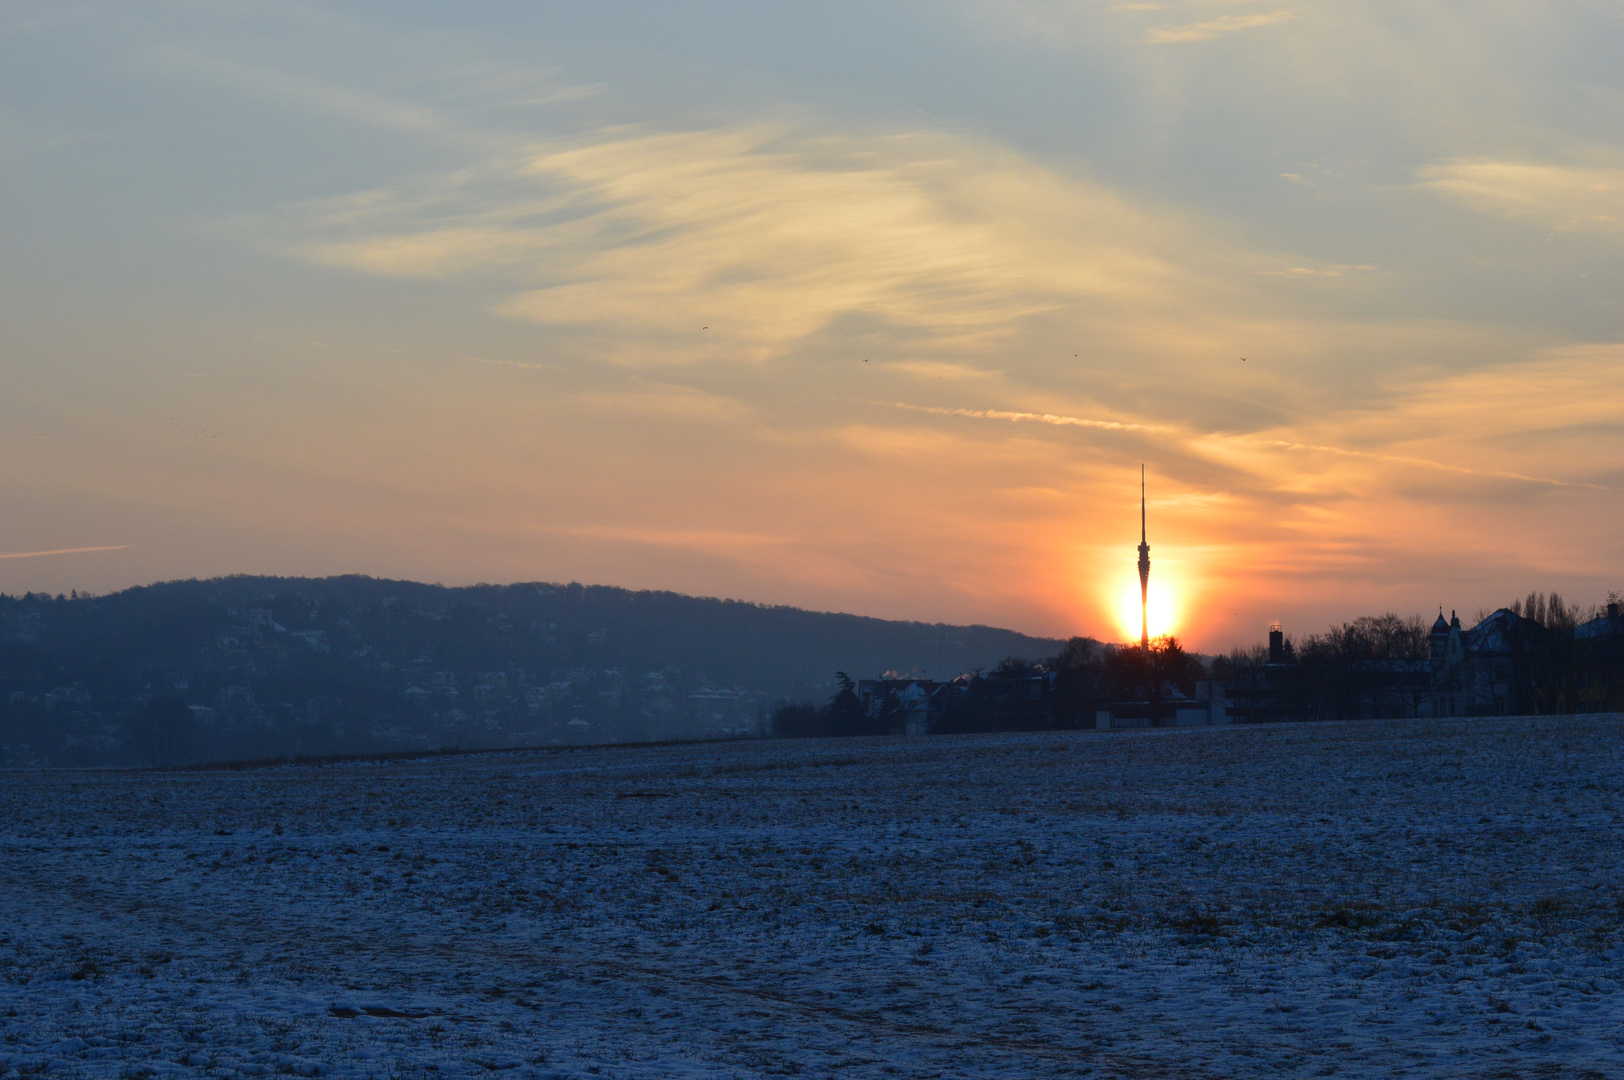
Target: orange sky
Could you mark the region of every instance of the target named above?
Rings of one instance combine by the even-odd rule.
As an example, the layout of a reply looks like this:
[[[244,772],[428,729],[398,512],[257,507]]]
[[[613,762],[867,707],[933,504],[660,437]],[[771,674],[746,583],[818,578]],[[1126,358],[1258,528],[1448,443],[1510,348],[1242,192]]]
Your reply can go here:
[[[1492,608],[1537,587],[1593,604],[1620,587],[1624,86],[1601,45],[1624,32],[1591,10],[1191,3],[1122,6],[962,4],[767,12],[481,15],[461,23],[360,9],[253,6],[146,19],[41,17],[4,43],[13,73],[0,99],[5,347],[0,380],[0,590],[107,590],[158,579],[234,573],[363,573],[443,581],[579,580],[1060,635],[1124,636],[1123,593],[1135,590],[1139,464],[1147,466],[1154,583],[1175,633],[1208,652],[1257,640],[1274,620],[1301,634],[1365,612]]]

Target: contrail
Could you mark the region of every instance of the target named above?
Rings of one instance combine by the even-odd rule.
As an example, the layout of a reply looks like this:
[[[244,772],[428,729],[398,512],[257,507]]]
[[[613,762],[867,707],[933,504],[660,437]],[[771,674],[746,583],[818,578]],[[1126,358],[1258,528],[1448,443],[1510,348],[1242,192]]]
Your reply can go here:
[[[870,404],[938,415],[1000,420],[1015,422],[1033,422],[1059,426],[1074,426],[1119,431],[1164,431],[1168,429],[1162,427],[1053,414],[996,410],[981,410],[923,406],[906,403],[873,401]]]
[[[1563,480],[1504,471],[1477,469],[1443,463],[1421,458],[1347,449],[1339,447],[1249,436],[1214,436],[1214,437],[1277,449],[1321,452],[1376,461],[1418,465],[1455,473],[1515,480],[1553,486],[1613,490],[1609,486],[1588,482]]]
[[[552,363],[537,363],[503,359],[496,359],[467,355],[457,357],[462,360],[489,365],[514,367],[529,370],[566,371],[563,365]]]
[[[1505,471],[1477,469],[1413,457],[1252,436],[1214,434],[1204,438],[1250,444],[1273,449],[1321,452],[1387,463],[1416,465],[1459,474],[1500,478],[1560,487],[1587,488],[1597,490],[1615,490],[1606,485],[1580,481],[1569,481]],[[897,402],[870,401],[871,404],[937,415],[1022,422],[1036,422],[1059,426],[1073,426],[1122,431],[1168,432],[1169,427],[1084,418],[1063,415],[995,410],[978,410],[923,406]]]
[[[14,559],[45,556],[120,550],[132,547],[132,545],[115,545],[109,546],[83,547],[11,553],[0,553],[0,559]]]

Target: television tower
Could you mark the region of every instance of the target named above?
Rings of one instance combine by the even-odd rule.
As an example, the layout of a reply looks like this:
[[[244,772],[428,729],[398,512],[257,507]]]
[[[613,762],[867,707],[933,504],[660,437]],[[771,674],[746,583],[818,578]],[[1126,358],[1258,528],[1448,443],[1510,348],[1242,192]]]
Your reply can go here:
[[[1141,584],[1142,614],[1142,634],[1141,641],[1142,647],[1148,650],[1149,641],[1148,628],[1148,584],[1150,569],[1149,547],[1146,537],[1145,486],[1144,466],[1142,464],[1141,493],[1141,519],[1142,531],[1141,542],[1138,546],[1138,571]]]

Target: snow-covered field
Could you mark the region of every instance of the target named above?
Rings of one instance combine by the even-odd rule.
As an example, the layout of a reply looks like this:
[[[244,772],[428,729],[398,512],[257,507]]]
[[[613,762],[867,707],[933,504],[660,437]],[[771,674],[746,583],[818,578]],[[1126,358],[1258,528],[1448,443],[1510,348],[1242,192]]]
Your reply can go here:
[[[1616,717],[1372,722],[1311,726],[544,751],[409,762],[188,773],[0,773],[0,1075],[569,1076],[1624,1077],[1624,892],[1624,718]]]

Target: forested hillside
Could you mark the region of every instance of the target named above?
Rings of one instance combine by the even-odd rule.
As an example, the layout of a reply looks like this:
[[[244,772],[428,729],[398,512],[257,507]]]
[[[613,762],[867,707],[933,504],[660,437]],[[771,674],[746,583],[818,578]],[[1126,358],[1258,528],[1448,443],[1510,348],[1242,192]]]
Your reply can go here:
[[[0,765],[115,765],[361,751],[730,736],[756,732],[764,714],[780,702],[828,697],[836,670],[869,677],[890,670],[948,677],[1013,656],[1050,656],[1062,643],[991,628],[910,623],[600,586],[541,584],[455,588],[361,577],[314,579],[236,577],[160,584],[100,597],[0,597]]]

